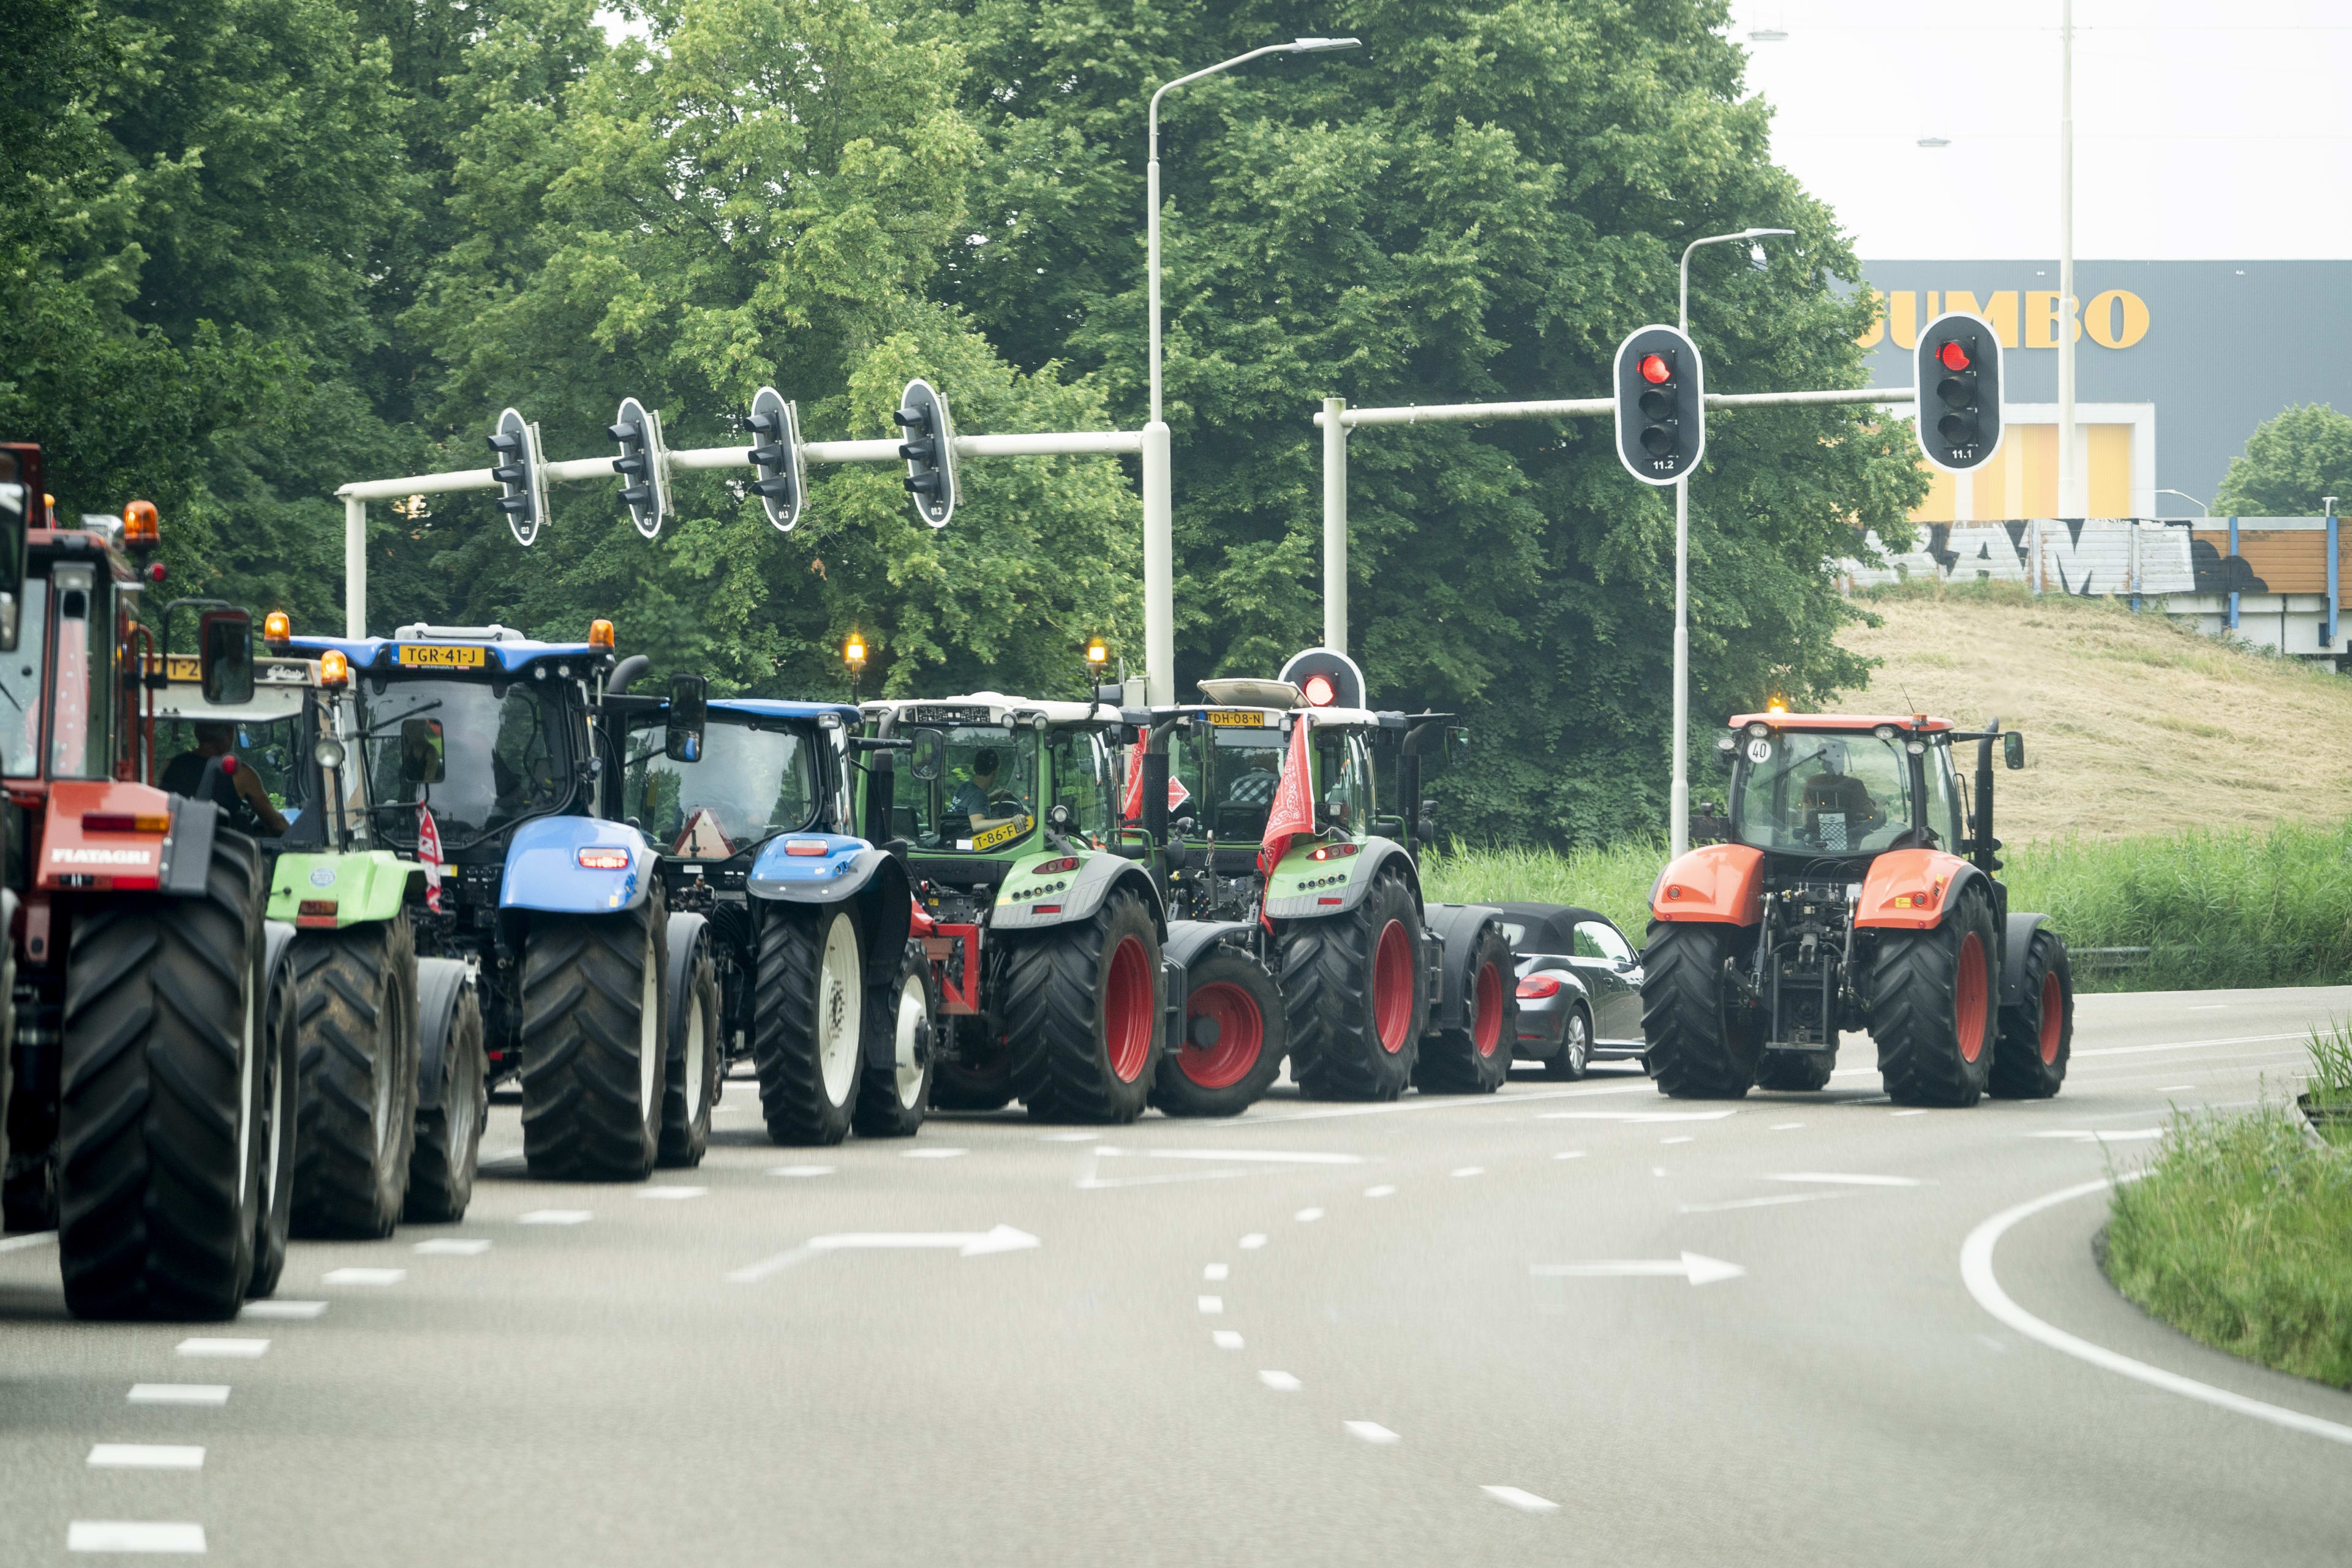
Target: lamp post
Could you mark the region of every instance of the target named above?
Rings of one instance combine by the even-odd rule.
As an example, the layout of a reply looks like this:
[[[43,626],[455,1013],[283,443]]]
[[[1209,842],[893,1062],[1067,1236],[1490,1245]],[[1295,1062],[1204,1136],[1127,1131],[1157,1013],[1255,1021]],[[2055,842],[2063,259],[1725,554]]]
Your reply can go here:
[[[1171,500],[1169,429],[1162,417],[1161,314],[1160,286],[1160,164],[1157,147],[1157,115],[1160,99],[1172,89],[1271,54],[1337,51],[1360,47],[1357,38],[1300,37],[1286,43],[1262,47],[1163,84],[1152,94],[1148,106],[1147,224],[1150,362],[1150,418],[1144,429],[1141,458],[1144,527],[1147,700],[1156,705],[1174,702],[1173,654]]]
[[[1687,730],[1689,674],[1688,669],[1688,478],[1686,474],[1675,481],[1675,567],[1674,655],[1673,772],[1670,802],[1670,847],[1673,857],[1687,852],[1689,805]],[[1687,335],[1689,268],[1692,253],[1704,246],[1793,234],[1789,229],[1749,227],[1735,233],[1702,237],[1688,244],[1681,258],[1677,325]],[[1751,243],[1751,256],[1760,262],[1763,254],[1760,243]]]
[[[2154,493],[2158,494],[2170,493],[2191,501],[2200,506],[2201,514],[2210,516],[2210,505],[2193,496],[2172,488],[2159,488]]]

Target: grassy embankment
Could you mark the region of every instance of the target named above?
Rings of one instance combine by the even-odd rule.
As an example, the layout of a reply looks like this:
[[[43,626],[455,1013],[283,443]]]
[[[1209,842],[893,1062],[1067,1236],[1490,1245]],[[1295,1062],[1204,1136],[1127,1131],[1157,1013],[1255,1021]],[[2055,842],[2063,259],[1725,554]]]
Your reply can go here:
[[[2106,1237],[2105,1268],[2122,1293],[2153,1315],[2209,1345],[2305,1377],[2352,1389],[2352,1146],[2306,1140],[2297,1110],[2273,1105],[2242,1118],[2179,1116],[2146,1177],[2117,1188]],[[2352,1035],[2341,1026],[2314,1037],[2311,1090],[2315,1103],[2352,1106]]]

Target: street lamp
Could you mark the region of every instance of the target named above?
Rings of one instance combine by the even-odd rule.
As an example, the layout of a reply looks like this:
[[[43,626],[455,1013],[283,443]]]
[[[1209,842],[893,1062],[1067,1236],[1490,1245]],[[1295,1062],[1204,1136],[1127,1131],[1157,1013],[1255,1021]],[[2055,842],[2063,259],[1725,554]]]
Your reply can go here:
[[[1673,771],[1670,802],[1670,853],[1677,858],[1688,850],[1689,810],[1687,723],[1689,687],[1688,598],[1688,474],[1675,481],[1675,563],[1674,664]],[[1792,235],[1794,231],[1782,228],[1748,227],[1738,232],[1694,239],[1685,248],[1681,258],[1677,326],[1687,335],[1689,268],[1692,253],[1704,246],[1741,241],[1756,242],[1766,237]],[[1760,244],[1750,243],[1751,260],[1761,252]]]
[[[2211,516],[2210,507],[2207,503],[2189,494],[2171,488],[2159,488],[2154,493],[2158,494],[2170,493],[2199,505],[2203,515]]]
[[[867,659],[867,646],[861,634],[854,631],[845,638],[842,650],[842,657],[850,677],[851,702],[856,703],[858,682]]]
[[[1169,429],[1162,417],[1161,314],[1160,286],[1160,165],[1157,146],[1157,114],[1160,99],[1172,89],[1268,55],[1340,51],[1362,47],[1357,38],[1301,37],[1284,44],[1265,46],[1162,84],[1151,96],[1148,109],[1148,242],[1150,376],[1150,418],[1143,434],[1142,468],[1146,605],[1146,668],[1148,701],[1166,705],[1174,702],[1173,655],[1171,501]]]

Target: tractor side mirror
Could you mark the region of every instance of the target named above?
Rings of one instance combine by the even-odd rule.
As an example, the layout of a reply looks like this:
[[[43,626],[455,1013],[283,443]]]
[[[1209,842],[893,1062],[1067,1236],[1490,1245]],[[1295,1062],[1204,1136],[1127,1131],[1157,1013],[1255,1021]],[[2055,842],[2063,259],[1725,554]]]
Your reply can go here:
[[[916,780],[926,783],[937,782],[943,777],[945,765],[945,739],[942,731],[930,728],[919,728],[910,731],[908,738],[913,742],[908,770]]]
[[[2025,764],[2024,745],[2021,731],[2008,731],[2003,734],[2002,741],[2004,765],[2011,770],[2021,770]]]
[[[201,689],[207,705],[237,706],[252,701],[255,681],[252,622],[248,613],[241,609],[222,608],[205,611],[200,619],[198,635]]]
[[[446,776],[446,755],[443,725],[437,719],[412,718],[402,721],[399,778],[404,786],[441,783]]]
[[[1423,846],[1433,846],[1437,836],[1436,817],[1437,803],[1433,800],[1425,800],[1421,803],[1417,824],[1416,837]]]
[[[1444,753],[1449,765],[1458,767],[1466,766],[1470,759],[1471,742],[1470,731],[1466,727],[1455,726],[1445,731]]]
[[[707,717],[707,682],[704,677],[680,674],[672,679],[666,721],[665,755],[671,760],[688,763],[698,762],[702,753]]]
[[[1716,748],[1716,760],[1720,769],[1727,773],[1733,770],[1738,755],[1738,742],[1735,736],[1726,734],[1717,738]]]

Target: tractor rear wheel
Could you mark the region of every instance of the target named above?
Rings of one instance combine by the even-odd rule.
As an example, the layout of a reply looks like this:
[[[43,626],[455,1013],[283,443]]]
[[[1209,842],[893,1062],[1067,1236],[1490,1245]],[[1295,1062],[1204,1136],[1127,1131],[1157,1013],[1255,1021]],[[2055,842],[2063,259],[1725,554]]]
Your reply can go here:
[[[1381,873],[1354,910],[1336,916],[1286,922],[1281,931],[1281,988],[1286,1008],[1293,1077],[1308,1098],[1372,1100],[1396,1100],[1412,1079],[1417,1056],[1419,1026],[1426,1012],[1419,952],[1419,913],[1403,878],[1391,870]]]
[[[294,1231],[299,1237],[362,1238],[389,1237],[402,1213],[415,1131],[419,1045],[413,928],[404,911],[393,920],[297,934],[290,957],[296,979],[301,1045],[300,1096],[296,1148]]]
[[[1278,1072],[1286,1048],[1286,1022],[1280,993],[1272,972],[1246,949],[1218,944],[1191,963],[1182,1037],[1162,1055],[1152,1089],[1150,1103],[1170,1116],[1218,1117],[1238,1115],[1263,1096]]]
[[[242,834],[216,832],[201,896],[113,896],[76,910],[67,963],[58,1142],[59,1248],[67,1306],[78,1317],[227,1318],[236,1312],[250,1282],[258,1215],[251,1115],[265,1056],[264,891],[259,848]]]
[[[2063,1084],[2071,1054],[2074,999],[2070,958],[2063,938],[2045,926],[2035,930],[2021,960],[2024,965],[2018,1005],[2001,1008],[1988,1091],[1998,1098],[2053,1098]]]
[[[855,1130],[861,1137],[899,1137],[915,1135],[922,1122],[933,1090],[934,1034],[937,1002],[929,959],[920,941],[908,941],[897,970],[869,994],[866,1012],[858,1096],[853,1117]],[[872,1066],[877,1035],[886,1043],[887,1066]]]
[[[718,973],[705,921],[700,915],[683,913],[669,918],[667,973],[670,1039],[666,1059],[658,1164],[673,1169],[698,1166],[707,1152],[714,1102],[718,1100],[722,1052],[719,1037],[720,1005]]]
[[[449,959],[431,958],[418,960],[420,1044],[432,1043],[438,1077],[432,1107],[418,1106],[414,1152],[409,1162],[404,1219],[412,1223],[453,1223],[465,1217],[478,1170],[480,1133],[487,1119],[488,1100],[485,1031],[478,993],[466,963]]]
[[[1739,957],[1754,939],[1753,931],[1715,923],[1653,921],[1643,962],[1643,1018],[1648,1069],[1663,1093],[1675,1098],[1738,1099],[1756,1082],[1762,1050],[1748,1010],[1738,1003],[1726,972],[1727,962]]]
[[[861,938],[855,917],[846,908],[762,903],[760,909],[753,1046],[763,1113],[772,1140],[782,1145],[830,1145],[841,1142],[851,1129],[860,1070],[866,986]]]
[[[659,882],[635,909],[595,915],[534,915],[526,941],[521,986],[522,1110],[525,1154],[531,1175],[541,1180],[641,1181],[654,1169],[661,1121],[663,1072],[667,1043],[664,979],[667,921]]]
[[[1510,945],[1498,927],[1491,921],[1483,927],[1471,960],[1469,994],[1465,1000],[1465,1026],[1433,1031],[1423,1039],[1413,1076],[1414,1086],[1423,1092],[1492,1093],[1507,1081],[1516,1043],[1517,1028],[1514,964]]]
[[[1162,1043],[1160,942],[1150,910],[1130,887],[1111,890],[1095,917],[1004,941],[999,1007],[1011,1047],[1011,1085],[1033,1118],[1100,1123],[1132,1122],[1145,1108]]]
[[[1997,939],[1990,902],[1978,890],[1962,893],[1938,926],[1923,931],[1882,932],[1871,976],[1869,1027],[1878,1046],[1881,1073],[1889,1100],[1906,1105],[1963,1107],[1975,1104],[1985,1090],[1994,1057],[1998,994]]]

